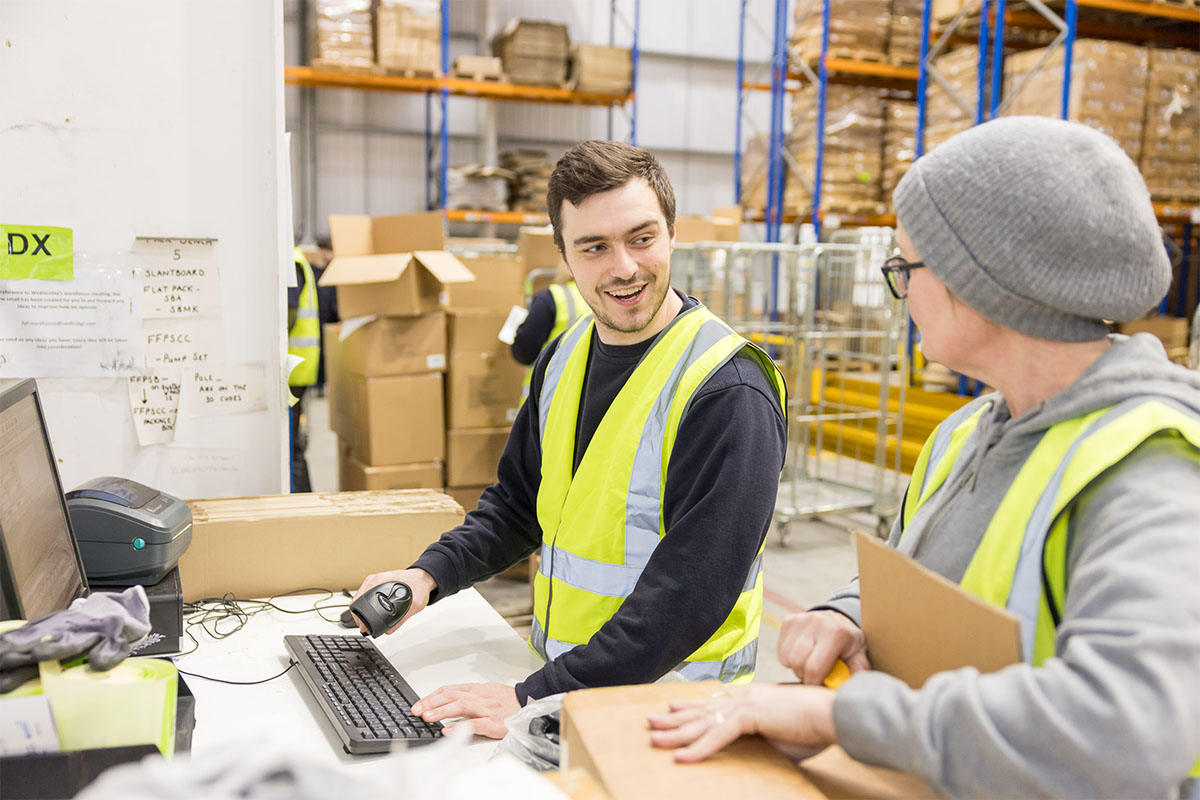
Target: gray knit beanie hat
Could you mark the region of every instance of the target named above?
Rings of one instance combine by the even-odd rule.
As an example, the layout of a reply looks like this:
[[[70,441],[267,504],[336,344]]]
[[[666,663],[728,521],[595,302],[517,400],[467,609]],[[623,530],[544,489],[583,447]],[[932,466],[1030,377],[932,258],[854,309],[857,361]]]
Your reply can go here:
[[[1161,300],[1171,284],[1172,272],[1147,190],[1136,166],[1112,139],[1082,124],[1041,117],[1012,117],[993,120],[959,134],[916,161],[893,192],[897,217],[928,267],[956,296],[991,321],[1037,338],[1071,343],[1103,338],[1108,331],[1102,320],[1127,321],[1146,314]]]

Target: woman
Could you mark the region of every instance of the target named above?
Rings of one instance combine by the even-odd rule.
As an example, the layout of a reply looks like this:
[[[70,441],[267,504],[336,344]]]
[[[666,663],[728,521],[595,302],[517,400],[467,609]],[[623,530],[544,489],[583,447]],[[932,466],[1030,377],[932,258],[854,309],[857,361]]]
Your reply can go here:
[[[1024,662],[985,676],[970,668],[939,673],[918,690],[869,668],[869,647],[860,630],[857,583],[851,583],[823,605],[785,621],[778,655],[806,686],[752,686],[650,718],[655,746],[677,748],[677,761],[698,761],[745,733],[758,732],[794,750],[813,752],[835,742],[861,761],[918,774],[933,790],[950,795],[1151,797],[1198,792],[1200,744],[1200,375],[1169,363],[1160,343],[1150,335],[1109,336],[1105,322],[1134,319],[1153,309],[1171,284],[1170,269],[1149,199],[1137,169],[1112,140],[1080,124],[1018,116],[989,122],[957,136],[914,164],[895,191],[900,255],[883,268],[894,294],[905,298],[928,357],[997,388],[945,420],[926,443],[888,543],[982,598],[1013,611],[1021,621]],[[836,693],[819,685],[838,657],[855,673]]]

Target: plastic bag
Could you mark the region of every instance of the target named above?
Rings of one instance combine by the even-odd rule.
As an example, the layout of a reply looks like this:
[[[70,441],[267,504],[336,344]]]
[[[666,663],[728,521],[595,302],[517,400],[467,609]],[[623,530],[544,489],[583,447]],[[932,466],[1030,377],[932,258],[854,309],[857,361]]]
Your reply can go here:
[[[560,753],[559,724],[564,693],[559,693],[530,702],[519,711],[506,719],[504,723],[509,732],[501,741],[494,754],[506,753],[540,772],[559,768]]]

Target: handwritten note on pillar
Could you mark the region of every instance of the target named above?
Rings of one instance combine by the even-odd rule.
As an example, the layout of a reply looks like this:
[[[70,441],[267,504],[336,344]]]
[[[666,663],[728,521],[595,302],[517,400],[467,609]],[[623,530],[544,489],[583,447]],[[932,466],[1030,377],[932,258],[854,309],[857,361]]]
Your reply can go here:
[[[220,316],[220,289],[216,239],[197,239],[137,237],[133,251],[142,279],[142,309],[144,318],[170,318]]]
[[[201,417],[251,413],[266,410],[265,370],[261,364],[244,365],[223,365],[200,369],[184,369],[182,390],[186,397],[185,403],[192,416]]]
[[[175,435],[175,430],[180,397],[180,370],[147,370],[143,375],[130,377],[128,383],[130,402],[139,444],[143,446],[173,442]]]
[[[219,319],[156,319],[143,322],[145,338],[145,359],[147,368],[157,368],[173,366],[179,368],[185,365],[206,365],[225,362],[224,340]]]

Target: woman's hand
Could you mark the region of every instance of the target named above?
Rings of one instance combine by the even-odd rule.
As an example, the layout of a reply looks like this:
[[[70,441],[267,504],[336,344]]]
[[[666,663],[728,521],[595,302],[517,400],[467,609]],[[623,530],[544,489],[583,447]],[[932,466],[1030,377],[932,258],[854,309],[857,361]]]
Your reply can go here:
[[[648,719],[652,729],[651,742],[657,748],[676,748],[675,761],[687,763],[702,761],[743,735],[761,734],[793,758],[805,758],[836,742],[833,720],[834,691],[823,687],[763,684],[731,687],[706,700],[671,703],[669,713],[652,715]]]
[[[839,657],[844,661],[852,674],[870,668],[864,636],[860,628],[844,615],[831,609],[790,615],[781,625],[777,651],[781,664],[793,670],[801,683],[818,686],[822,683]]]

